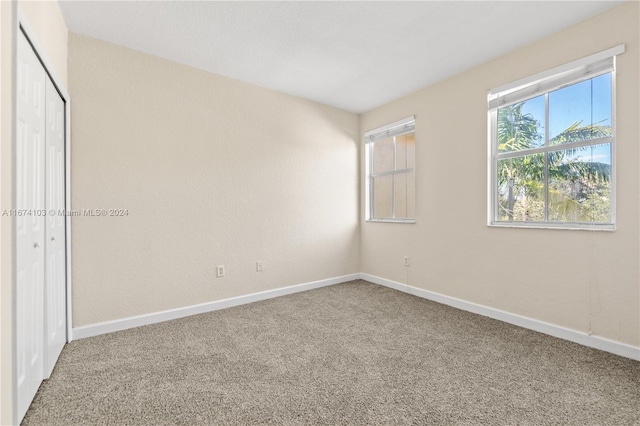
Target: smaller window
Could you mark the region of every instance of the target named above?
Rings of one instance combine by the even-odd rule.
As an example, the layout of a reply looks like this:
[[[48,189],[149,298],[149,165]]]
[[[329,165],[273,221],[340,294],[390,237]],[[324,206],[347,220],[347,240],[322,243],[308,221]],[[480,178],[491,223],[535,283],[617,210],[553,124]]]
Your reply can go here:
[[[366,177],[366,220],[373,221],[409,223],[415,223],[415,117],[411,117],[365,133]]]

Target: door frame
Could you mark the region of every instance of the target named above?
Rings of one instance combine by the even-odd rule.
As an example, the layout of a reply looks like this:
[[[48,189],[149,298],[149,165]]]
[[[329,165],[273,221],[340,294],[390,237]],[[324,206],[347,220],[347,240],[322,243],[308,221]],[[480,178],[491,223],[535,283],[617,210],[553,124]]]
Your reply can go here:
[[[25,36],[65,104],[65,135],[64,139],[65,167],[65,212],[71,212],[71,175],[70,171],[71,147],[71,125],[71,115],[70,96],[65,86],[57,75],[51,62],[47,57],[25,15],[20,9],[18,1],[17,19],[13,49],[17,53],[17,42],[21,31]],[[71,214],[66,214],[65,219],[65,263],[66,275],[65,279],[66,303],[66,342],[72,342],[72,277],[71,262],[72,258],[71,241]],[[13,410],[14,423],[18,423],[17,414],[17,370],[16,366],[17,358],[17,334],[16,330],[17,320],[17,277],[13,272],[12,325],[13,330],[12,337],[12,356],[14,367],[12,377]],[[14,240],[13,249],[13,270],[16,271],[17,265],[17,248]],[[17,60],[14,52],[13,59],[13,74],[17,77]],[[14,130],[16,125],[17,116],[15,112],[17,105],[14,95],[13,107],[14,113]],[[12,161],[15,165],[16,136],[14,132],[13,137],[13,145],[14,157]],[[13,175],[14,192],[17,180],[16,171],[14,166]],[[15,220],[13,234],[16,235]]]

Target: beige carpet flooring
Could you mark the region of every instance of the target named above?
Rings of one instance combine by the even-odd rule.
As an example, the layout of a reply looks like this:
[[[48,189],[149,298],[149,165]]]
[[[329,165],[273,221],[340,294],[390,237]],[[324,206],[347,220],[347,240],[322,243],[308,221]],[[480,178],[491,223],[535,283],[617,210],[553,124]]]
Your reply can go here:
[[[554,425],[640,425],[640,363],[455,309],[362,281],[356,281],[247,305],[77,341],[67,345],[51,378],[44,382],[24,420],[25,425],[100,425],[319,424]]]

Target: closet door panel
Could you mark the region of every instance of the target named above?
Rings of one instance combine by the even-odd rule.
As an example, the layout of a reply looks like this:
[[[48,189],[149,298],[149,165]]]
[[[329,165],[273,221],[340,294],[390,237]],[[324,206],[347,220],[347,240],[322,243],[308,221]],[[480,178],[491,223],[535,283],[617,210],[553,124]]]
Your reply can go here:
[[[65,264],[66,242],[65,217],[63,213],[65,206],[65,158],[64,141],[65,135],[64,116],[65,110],[63,101],[51,80],[47,75],[46,84],[46,103],[47,107],[46,124],[46,191],[45,195],[47,215],[46,220],[46,228],[45,309],[45,377],[49,377],[66,341],[66,279]]]
[[[17,63],[16,178],[16,347],[17,389],[18,417],[22,418],[39,387],[43,377],[43,331],[45,222],[44,210],[45,206],[44,200],[45,100],[45,71],[23,34],[19,33],[18,41]]]

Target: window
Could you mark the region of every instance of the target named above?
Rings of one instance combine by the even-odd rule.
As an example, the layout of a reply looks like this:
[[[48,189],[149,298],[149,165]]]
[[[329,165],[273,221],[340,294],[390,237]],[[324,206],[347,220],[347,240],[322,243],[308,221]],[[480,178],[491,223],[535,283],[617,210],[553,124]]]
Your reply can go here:
[[[489,92],[490,164],[490,198],[489,225],[599,229],[613,229],[615,223],[614,180],[614,75],[615,55],[624,51],[624,45],[493,91]]]
[[[373,221],[411,223],[415,223],[415,120],[414,116],[365,133],[366,169],[366,220]]]

